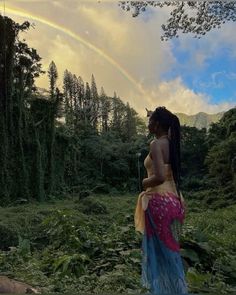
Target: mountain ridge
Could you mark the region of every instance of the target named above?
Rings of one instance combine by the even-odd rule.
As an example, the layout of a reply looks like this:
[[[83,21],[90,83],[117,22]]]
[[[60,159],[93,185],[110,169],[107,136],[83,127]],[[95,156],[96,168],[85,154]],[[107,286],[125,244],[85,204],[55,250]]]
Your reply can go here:
[[[200,129],[204,128],[209,129],[211,123],[215,123],[219,121],[222,117],[224,115],[225,111],[224,111],[213,114],[209,114],[205,112],[199,112],[193,115],[190,115],[180,112],[173,113],[179,118],[180,124],[181,126],[185,125],[191,127],[195,127],[199,129]],[[148,118],[146,117],[143,118],[147,124],[148,121]]]
[[[211,123],[215,123],[219,121],[221,119],[225,112],[224,111],[213,114],[209,114],[205,112],[199,112],[193,115],[188,115],[184,113],[179,112],[174,114],[179,118],[181,126],[182,125],[187,125],[185,126],[195,127],[199,129],[204,128],[209,129]]]

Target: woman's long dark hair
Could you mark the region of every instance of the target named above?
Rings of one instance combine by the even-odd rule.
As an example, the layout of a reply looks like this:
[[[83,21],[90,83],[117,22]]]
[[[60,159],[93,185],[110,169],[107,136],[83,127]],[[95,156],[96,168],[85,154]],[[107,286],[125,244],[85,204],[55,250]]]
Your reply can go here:
[[[177,191],[180,196],[179,185],[180,187],[180,176],[181,164],[180,143],[180,123],[178,117],[172,113],[164,107],[158,107],[152,114],[150,119],[155,120],[153,121],[158,121],[162,128],[166,131],[170,130],[170,140],[169,153],[171,166],[173,173],[173,177],[176,184]]]

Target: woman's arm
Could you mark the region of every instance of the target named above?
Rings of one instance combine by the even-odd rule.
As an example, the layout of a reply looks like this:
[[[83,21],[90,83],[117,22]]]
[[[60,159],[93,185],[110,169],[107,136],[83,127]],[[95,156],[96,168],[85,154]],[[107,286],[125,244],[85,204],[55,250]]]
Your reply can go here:
[[[150,152],[152,156],[153,166],[153,172],[154,174],[147,178],[144,178],[142,182],[142,183],[144,190],[150,187],[156,186],[162,184],[165,180],[165,169],[163,156],[160,142],[157,140],[155,140],[151,142],[150,147]]]

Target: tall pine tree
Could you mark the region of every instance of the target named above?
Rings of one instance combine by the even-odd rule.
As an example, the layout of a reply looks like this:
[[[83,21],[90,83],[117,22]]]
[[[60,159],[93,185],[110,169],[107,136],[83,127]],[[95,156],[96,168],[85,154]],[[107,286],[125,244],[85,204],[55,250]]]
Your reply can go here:
[[[54,62],[55,61],[52,61],[49,66],[48,73],[49,80],[50,84],[50,89],[51,99],[53,99],[55,95],[56,82],[58,78],[58,73],[57,68]]]

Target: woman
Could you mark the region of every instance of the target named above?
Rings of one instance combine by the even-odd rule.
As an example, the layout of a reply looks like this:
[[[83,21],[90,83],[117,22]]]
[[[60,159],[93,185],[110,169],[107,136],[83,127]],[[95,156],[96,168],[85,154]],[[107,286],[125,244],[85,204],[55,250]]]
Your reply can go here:
[[[139,196],[135,212],[135,229],[143,234],[142,247],[142,274],[141,279],[143,287],[150,289],[151,293],[156,295],[167,294],[175,295],[180,294],[187,294],[187,285],[185,279],[183,265],[179,251],[180,249],[178,238],[177,225],[180,228],[183,223],[185,215],[185,207],[183,197],[179,190],[180,170],[180,124],[178,118],[164,107],[158,107],[155,111],[151,113],[148,126],[150,133],[154,134],[155,138],[150,144],[150,152],[144,161],[144,165],[147,170],[148,177],[143,179],[142,183],[144,190]]]

